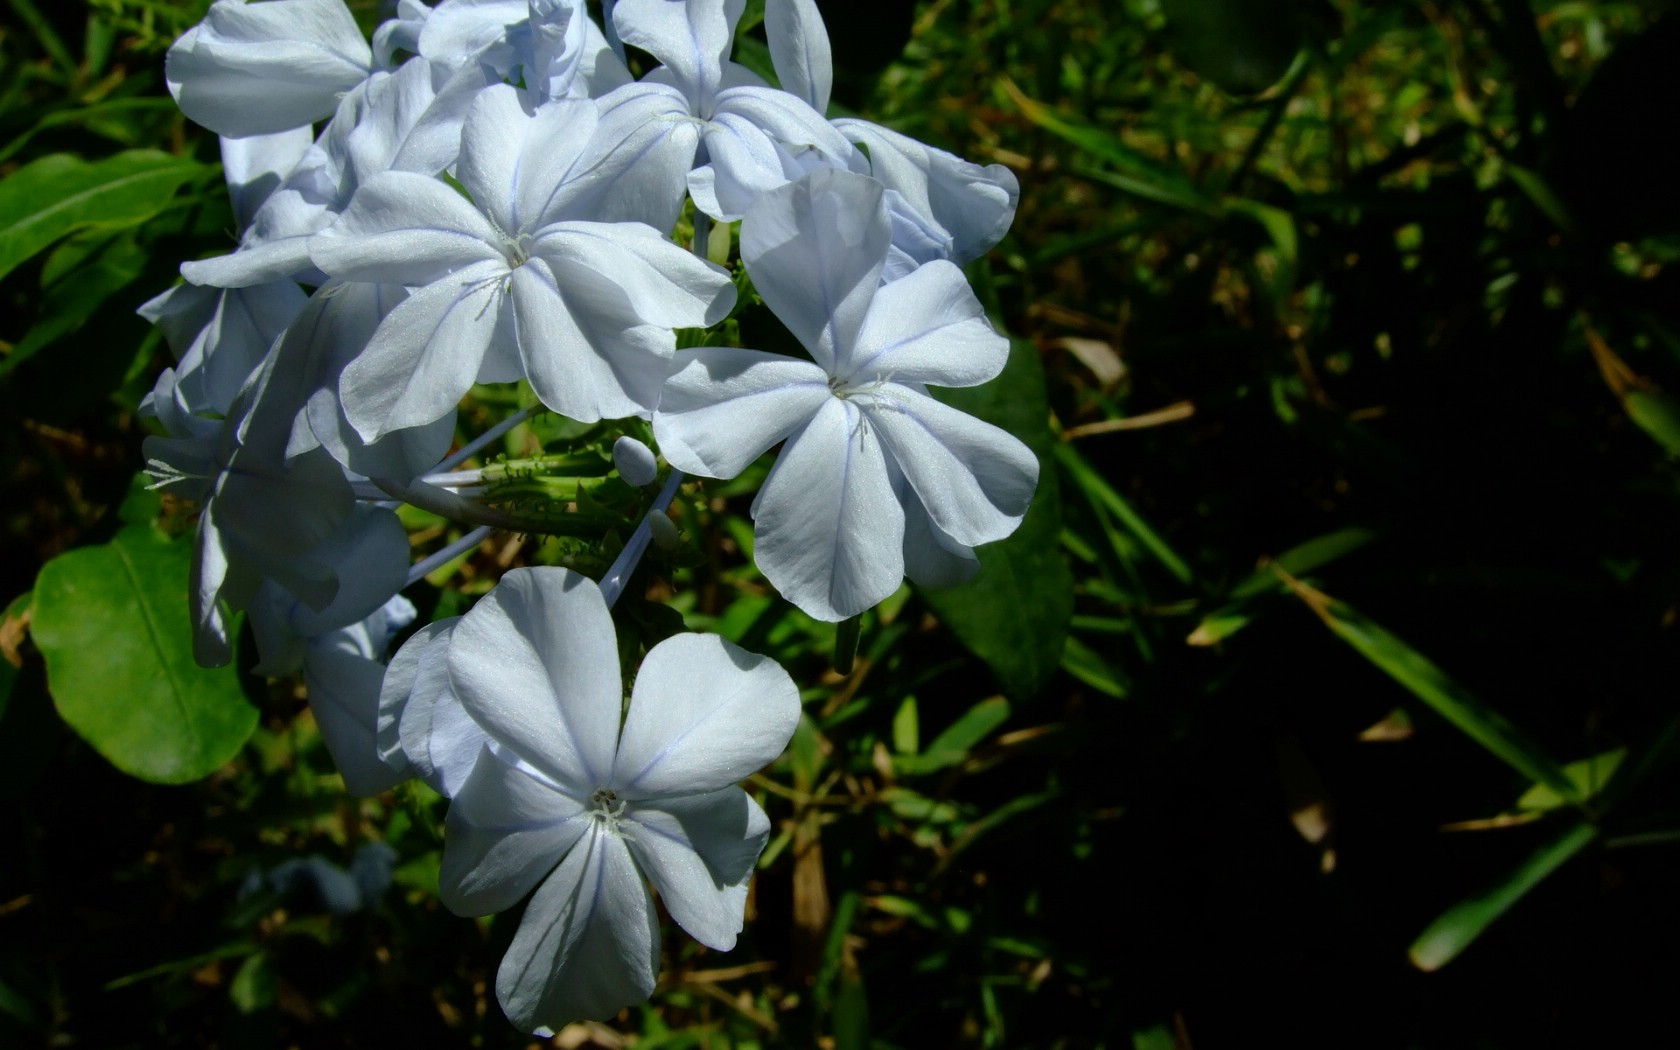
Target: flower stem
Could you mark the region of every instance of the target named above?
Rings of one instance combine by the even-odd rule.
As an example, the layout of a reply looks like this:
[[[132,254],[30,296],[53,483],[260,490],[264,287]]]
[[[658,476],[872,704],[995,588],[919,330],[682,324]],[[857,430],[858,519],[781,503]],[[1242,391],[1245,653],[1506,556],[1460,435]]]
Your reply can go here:
[[[493,530],[490,526],[481,525],[415,564],[409,571],[405,587],[410,586],[429,575],[434,571],[460,555],[475,548],[483,542]]]
[[[625,546],[601,580],[600,587],[605,603],[609,609],[614,605],[651,541],[651,526],[645,516]],[[661,491],[649,510],[649,514],[665,513],[685,477],[682,471],[673,469]]]

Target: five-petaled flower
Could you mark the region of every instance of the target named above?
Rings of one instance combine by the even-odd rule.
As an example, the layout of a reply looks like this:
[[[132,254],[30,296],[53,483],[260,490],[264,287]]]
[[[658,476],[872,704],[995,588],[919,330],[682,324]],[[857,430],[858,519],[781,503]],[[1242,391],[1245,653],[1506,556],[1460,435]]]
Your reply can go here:
[[[698,941],[718,950],[731,949],[742,926],[748,880],[769,833],[769,820],[737,782],[777,758],[789,740],[801,712],[797,690],[782,667],[712,635],[681,634],[654,646],[640,667],[623,725],[617,642],[607,608],[595,583],[567,569],[544,567],[516,569],[453,627],[446,657],[447,684],[488,739],[449,810],[440,888],[444,903],[460,914],[479,915],[505,910],[536,887],[497,976],[497,996],[510,1019],[526,1030],[557,1027],[577,1018],[605,1018],[651,994],[658,973],[658,920],[642,877],[652,880],[673,919]]]

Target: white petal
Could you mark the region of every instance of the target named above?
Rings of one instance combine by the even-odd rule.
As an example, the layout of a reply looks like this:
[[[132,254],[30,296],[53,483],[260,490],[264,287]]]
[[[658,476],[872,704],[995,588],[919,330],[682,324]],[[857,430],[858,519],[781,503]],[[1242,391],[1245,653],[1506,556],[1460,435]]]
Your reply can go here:
[[[597,823],[593,832],[579,842],[533,896],[497,973],[497,999],[512,1023],[527,1032],[540,1026],[555,1030],[577,1019],[607,1020],[623,1008],[648,998],[656,984],[659,937],[652,901],[623,840]]]
[[[381,607],[405,585],[410,553],[406,532],[393,510],[359,503],[347,523],[311,552],[312,556],[336,567],[341,583],[331,604],[318,612],[301,605],[292,611],[291,626],[307,638],[359,622]]]
[[[596,583],[570,570],[548,567],[514,569],[462,619],[453,634],[448,657],[452,686],[471,716],[495,738],[557,782],[587,795],[607,782],[618,737],[622,691],[615,631]]]
[[[963,545],[974,546],[1004,538],[1015,530],[1028,508],[1038,480],[1038,461],[1030,449],[1007,432],[899,384],[887,383],[864,409],[872,426],[916,492],[937,527]]]
[[[666,382],[654,420],[655,437],[669,462],[685,472],[720,478],[734,478],[767,449],[802,427],[832,397],[825,371],[808,361],[733,347],[707,347],[679,353],[674,360],[676,369]]]
[[[618,0],[612,16],[624,44],[641,48],[662,62],[679,88],[704,111],[708,109],[723,79],[723,66],[732,50],[735,27],[744,9],[746,0]]]
[[[765,25],[774,68],[784,90],[798,97],[820,114],[827,109],[833,76],[830,40],[815,0],[772,0],[765,7]]]
[[[532,246],[532,255],[544,258],[560,281],[568,302],[574,302],[572,281],[590,273],[606,275],[622,292],[622,296],[637,321],[669,328],[708,327],[724,319],[736,303],[736,293],[725,269],[695,256],[674,244],[653,228],[642,224],[569,221],[543,227]]]
[[[903,511],[892,493],[880,442],[854,405],[832,397],[782,452],[751,509],[755,520],[755,561],[778,591],[812,617],[834,623],[860,613],[889,596],[902,582]]]
[[[382,322],[363,352],[342,371],[339,392],[347,418],[366,441],[372,442],[391,430],[428,425],[451,411],[476,380],[489,345],[497,333],[500,316],[501,286],[507,271],[500,259],[469,267],[425,287],[397,306]]]
[[[243,288],[284,280],[296,280],[309,283],[309,276],[317,272],[310,258],[310,241],[315,230],[308,233],[254,243],[223,256],[183,262],[180,267],[181,274],[192,284],[226,288]],[[317,229],[326,227],[335,217],[320,210]]]
[[[489,260],[508,265],[499,245],[500,236],[485,216],[460,194],[439,180],[410,172],[389,172],[377,174],[358,190],[350,205],[334,225],[316,235],[309,247],[314,264],[330,275],[365,282],[416,285],[429,282],[453,271]]]
[[[498,759],[488,748],[479,757],[470,776],[454,797],[447,816],[447,828],[438,892],[444,905],[460,916],[490,915],[513,906],[554,869],[590,827],[589,805],[562,793]]]
[[[450,69],[468,61],[489,46],[507,41],[510,27],[520,26],[530,16],[527,0],[457,0],[434,7],[421,27],[418,42],[419,53],[429,61]]]
[[[239,0],[222,0],[212,6],[204,21],[173,44],[166,60],[166,79],[183,112],[194,121],[222,135],[238,137],[279,132],[324,119],[332,114],[339,96],[363,80],[371,70],[372,51],[342,0],[276,0],[250,5]]]
[[[756,287],[776,315],[827,370],[848,353],[873,299],[891,236],[880,184],[867,177],[825,168],[763,195],[749,210],[741,227],[741,253]]]
[[[742,927],[749,880],[768,837],[770,823],[762,808],[738,787],[731,786],[710,794],[665,800],[645,806],[631,806],[627,818],[633,826],[628,845],[639,867],[647,874],[675,921],[693,938],[720,952],[732,949]]]
[[[655,402],[675,341],[670,331],[637,324],[610,276],[580,269],[567,283],[570,300],[563,298],[546,261],[537,257],[514,271],[510,297],[520,357],[533,389],[546,406],[567,417],[584,422],[648,414]],[[581,308],[574,313],[574,300]]]
[[[548,220],[585,219],[608,222],[631,221],[645,223],[661,231],[672,230],[687,195],[686,181],[700,142],[700,126],[689,114],[687,102],[671,87],[643,82],[625,86],[598,100],[600,120],[585,155],[576,166],[573,191],[566,211],[553,213]]]
[[[952,260],[962,264],[985,253],[1004,236],[1012,222],[1019,196],[1018,181],[1011,170],[998,163],[982,167],[870,122],[846,117],[833,122],[850,140],[868,147],[871,175],[904,196],[909,204],[952,237]]]
[[[620,796],[634,800],[712,792],[735,783],[772,762],[786,746],[801,715],[798,692],[787,672],[771,658],[750,653],[713,634],[678,634],[656,645],[647,655],[638,673],[610,784]]]
[[[942,260],[924,264],[904,278],[881,287],[876,294],[852,352],[839,375],[854,381],[868,377],[885,377],[901,383],[923,383],[953,387],[976,386],[1000,374],[1009,356],[1009,342],[992,328],[961,269]]]

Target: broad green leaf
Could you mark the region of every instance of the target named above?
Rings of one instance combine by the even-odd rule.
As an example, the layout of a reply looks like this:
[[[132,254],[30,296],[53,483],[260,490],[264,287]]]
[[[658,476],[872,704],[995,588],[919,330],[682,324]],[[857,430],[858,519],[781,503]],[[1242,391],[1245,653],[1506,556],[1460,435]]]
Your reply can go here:
[[[1288,71],[1305,41],[1304,27],[1297,0],[1160,0],[1168,25],[1168,35],[1174,54],[1187,67],[1233,94],[1256,94],[1271,86]]]
[[[1028,514],[1012,537],[977,550],[982,569],[974,579],[956,588],[921,592],[929,606],[966,647],[986,663],[1009,694],[1021,698],[1038,692],[1058,669],[1073,607],[1073,579],[1060,549],[1061,509],[1057,481],[1048,452],[1052,445],[1042,365],[1031,342],[1014,341],[1007,366],[999,377],[981,387],[934,391],[942,401],[1011,432],[1034,450],[1040,461],[1039,485]]]
[[[65,721],[117,767],[141,779],[165,783],[187,782],[206,776],[235,756],[257,723],[257,711],[244,699],[234,667],[207,670],[194,664],[187,594],[192,544],[187,540],[173,541],[148,526],[128,526],[106,545],[77,549],[52,560],[41,570],[35,588],[32,636],[45,658],[53,700]]]
[[[1572,804],[1582,801],[1582,792],[1550,755],[1497,711],[1454,682],[1448,675],[1424,655],[1344,603],[1316,595],[1302,595],[1334,633],[1465,734],[1532,781],[1547,785]]]
[[[1569,763],[1563,767],[1563,772],[1576,787],[1580,798],[1589,799],[1596,797],[1610,780],[1628,753],[1626,748],[1616,748],[1584,759]],[[1563,807],[1570,801],[1545,783],[1537,783],[1531,787],[1517,800],[1516,809],[1530,811],[1547,811]]]
[[[70,154],[54,154],[32,162],[0,181],[0,277],[62,237],[89,226],[116,227],[139,224],[163,210],[180,187],[217,169],[155,150],[132,150],[90,163]]]
[[[1535,886],[1593,841],[1598,829],[1590,823],[1578,820],[1570,823],[1517,866],[1508,876],[1485,891],[1470,897],[1450,908],[1431,923],[1410,947],[1408,955],[1413,965],[1424,971],[1433,971],[1450,962]]]

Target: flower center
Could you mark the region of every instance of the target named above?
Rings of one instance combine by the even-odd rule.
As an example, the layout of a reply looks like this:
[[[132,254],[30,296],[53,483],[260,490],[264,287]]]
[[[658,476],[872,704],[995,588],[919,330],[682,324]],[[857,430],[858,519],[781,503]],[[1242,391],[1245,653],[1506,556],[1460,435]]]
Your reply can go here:
[[[608,831],[626,838],[630,837],[623,826],[627,800],[621,799],[610,788],[599,788],[590,796],[593,807],[591,817]]]

